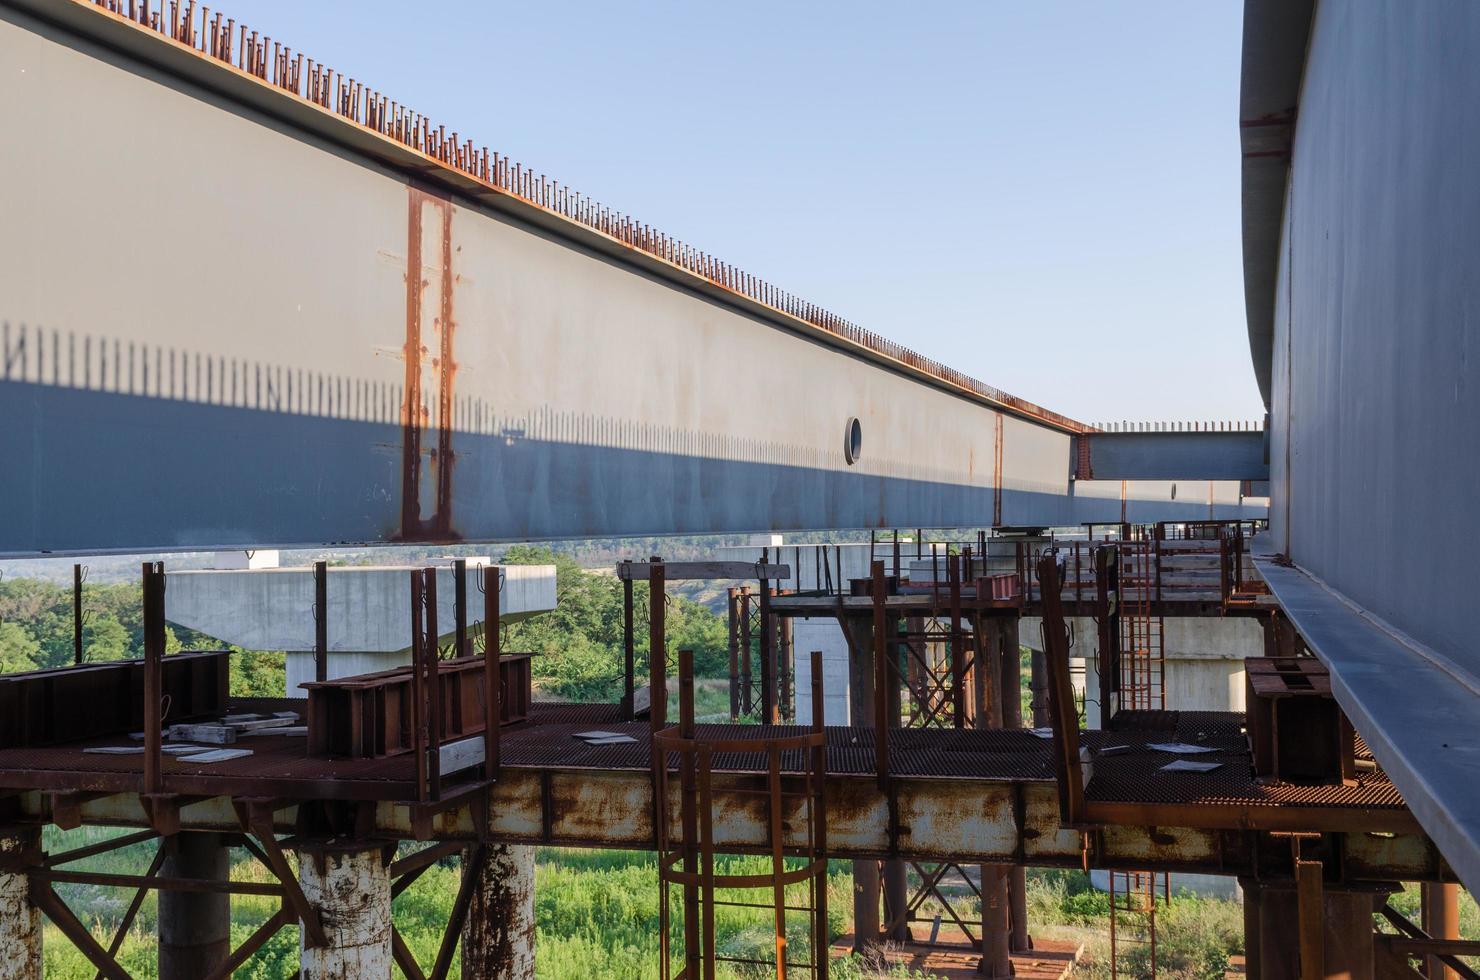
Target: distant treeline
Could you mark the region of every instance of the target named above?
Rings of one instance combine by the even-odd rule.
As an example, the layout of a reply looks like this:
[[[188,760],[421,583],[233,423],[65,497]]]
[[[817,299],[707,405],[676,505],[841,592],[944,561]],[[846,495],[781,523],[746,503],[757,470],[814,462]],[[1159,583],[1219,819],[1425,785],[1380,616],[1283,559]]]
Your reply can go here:
[[[573,700],[616,700],[622,689],[623,635],[622,585],[613,575],[583,570],[574,558],[545,546],[514,546],[501,559],[511,564],[554,564],[557,572],[557,610],[508,627],[508,649],[537,653],[533,670],[540,687],[553,696]],[[0,583],[0,673],[70,665],[74,657],[73,595],[70,586],[31,578],[8,577]],[[142,656],[143,629],[140,585],[124,582],[83,586],[83,648],[86,662],[97,662]],[[700,676],[725,676],[728,663],[726,621],[703,605],[678,596],[668,596],[667,624],[671,650],[692,649]],[[233,694],[283,694],[284,656],[280,651],[244,651],[185,628],[170,626],[166,632],[166,649],[233,649],[232,684]],[[636,654],[639,678],[647,673],[647,586],[640,582],[635,589],[637,605]]]

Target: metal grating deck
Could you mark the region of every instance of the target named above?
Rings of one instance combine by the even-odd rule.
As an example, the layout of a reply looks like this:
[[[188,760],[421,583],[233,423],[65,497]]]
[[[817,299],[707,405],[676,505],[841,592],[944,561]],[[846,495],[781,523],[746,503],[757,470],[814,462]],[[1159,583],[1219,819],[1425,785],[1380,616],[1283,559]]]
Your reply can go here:
[[[1257,783],[1253,778],[1239,714],[1207,712],[1126,712],[1118,716],[1115,731],[1083,733],[1084,744],[1097,756],[1086,795],[1099,801],[1402,809],[1403,802],[1389,780],[1378,771],[1354,787]],[[408,799],[413,790],[413,767],[410,755],[376,759],[307,758],[305,738],[265,735],[246,738],[236,744],[253,749],[253,756],[212,764],[188,763],[166,757],[162,766],[170,791],[203,795],[248,795],[271,793],[291,798]],[[622,722],[616,705],[535,705],[529,722],[504,728],[501,751],[506,769],[645,772],[649,769],[648,722]],[[891,773],[897,777],[948,781],[1019,782],[1052,781],[1051,741],[1024,730],[897,729],[891,732]],[[50,747],[0,750],[0,788],[132,792],[141,785],[142,755],[85,755],[85,746],[127,744],[127,738],[110,738]],[[875,773],[874,728],[833,727],[827,730],[829,775],[871,778]],[[1178,757],[1144,748],[1157,741],[1187,741],[1217,747],[1196,759],[1221,763],[1210,773],[1163,773],[1158,768]],[[726,725],[698,725],[699,735],[724,739],[799,734],[803,727]],[[715,772],[764,773],[765,761],[761,754],[730,753],[715,757]],[[573,735],[594,729],[632,735],[634,743],[592,747]],[[1109,745],[1130,745],[1130,751],[1102,756],[1098,751]],[[801,771],[801,758],[783,758],[786,770]]]

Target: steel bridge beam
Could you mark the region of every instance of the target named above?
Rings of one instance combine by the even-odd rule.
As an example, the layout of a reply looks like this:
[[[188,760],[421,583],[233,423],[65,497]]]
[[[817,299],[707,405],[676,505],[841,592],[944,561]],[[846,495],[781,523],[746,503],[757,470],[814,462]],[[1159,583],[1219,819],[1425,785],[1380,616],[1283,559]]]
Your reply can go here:
[[[814,309],[666,255],[575,218],[555,204],[502,189],[350,118],[83,0],[0,0],[0,61],[18,67],[0,110],[0,128],[27,136],[6,148],[0,270],[0,459],[22,462],[0,486],[0,555],[733,532],[778,529],[1060,524],[1121,519],[1129,506],[1135,520],[1209,517],[1212,500],[1172,501],[1165,489],[1070,481],[1072,420],[972,380]],[[1229,517],[1245,511],[1236,491],[1216,504]]]
[[[1111,827],[1085,834],[1061,827],[1056,788],[1049,782],[1018,783],[952,778],[896,778],[886,793],[872,777],[828,777],[829,855],[838,858],[899,858],[904,860],[1070,867],[1093,867],[1267,877],[1291,874],[1289,842],[1258,831],[1185,826]],[[487,810],[494,842],[563,846],[652,849],[652,776],[646,771],[508,769],[492,791]],[[1454,879],[1431,842],[1419,832],[1368,833],[1363,812],[1332,810],[1325,818],[1336,828],[1343,819],[1352,827],[1327,833],[1343,875],[1352,880],[1442,881]],[[732,852],[764,851],[767,822],[761,776],[715,775],[714,817],[716,846]],[[148,826],[148,818],[136,794],[118,794],[81,803],[82,821],[97,825]],[[241,825],[230,798],[218,797],[192,803],[180,810],[181,829],[237,832]],[[375,805],[372,836],[412,840],[418,833],[407,805],[384,802]],[[434,817],[429,829],[439,842],[477,838],[474,812],[465,804]],[[19,796],[19,818],[41,821],[48,819],[43,793],[31,792]],[[279,833],[298,832],[297,807],[285,804],[273,814]]]

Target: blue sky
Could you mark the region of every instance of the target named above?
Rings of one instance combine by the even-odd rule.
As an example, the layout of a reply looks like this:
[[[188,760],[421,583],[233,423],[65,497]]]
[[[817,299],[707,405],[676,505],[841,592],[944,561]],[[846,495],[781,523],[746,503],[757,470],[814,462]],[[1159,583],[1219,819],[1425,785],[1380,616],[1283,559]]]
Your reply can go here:
[[[821,305],[1003,389],[1085,420],[1262,417],[1245,338],[1239,233],[1237,94],[1242,3],[1049,0],[951,3],[793,2],[698,3],[543,0],[539,3],[231,0],[227,13],[483,143]]]

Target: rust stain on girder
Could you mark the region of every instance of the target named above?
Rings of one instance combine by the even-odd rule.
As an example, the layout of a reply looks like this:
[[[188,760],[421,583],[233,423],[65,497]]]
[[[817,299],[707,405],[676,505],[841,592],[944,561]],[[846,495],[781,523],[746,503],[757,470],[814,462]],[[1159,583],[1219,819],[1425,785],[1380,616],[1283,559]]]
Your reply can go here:
[[[255,33],[221,13],[190,5],[172,18],[159,0],[57,0],[68,22],[112,44],[138,48],[140,39],[167,47],[159,62],[186,75],[204,77],[209,85],[241,100],[261,104],[264,91],[274,99],[291,100],[297,124],[404,172],[499,206],[578,241],[642,255],[644,262],[713,296],[731,300],[837,348],[1070,434],[1094,428],[970,377],[801,298],[467,139],[358,81]]]
[[[448,198],[408,184],[405,340],[403,351],[405,366],[404,400],[402,406],[402,511],[398,540],[454,540],[457,536],[452,526],[452,480],[455,456],[453,447],[454,391],[457,364],[454,352],[455,321],[452,228],[453,205]],[[431,284],[427,276],[427,260],[435,255],[439,306],[431,324],[432,339],[427,336],[424,311],[426,291]],[[435,487],[435,507],[429,517],[422,516],[423,472],[429,468]],[[433,413],[423,383],[428,366],[435,383],[435,443],[429,449],[426,444]],[[423,223],[428,206],[437,213],[440,234],[435,244],[424,241]],[[428,364],[429,340],[434,340],[437,349]]]

